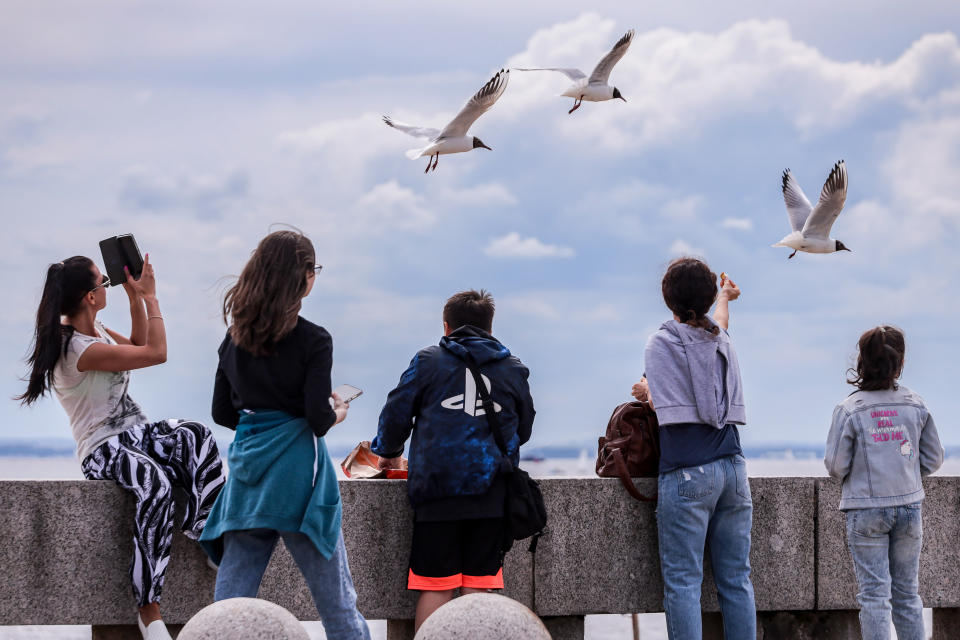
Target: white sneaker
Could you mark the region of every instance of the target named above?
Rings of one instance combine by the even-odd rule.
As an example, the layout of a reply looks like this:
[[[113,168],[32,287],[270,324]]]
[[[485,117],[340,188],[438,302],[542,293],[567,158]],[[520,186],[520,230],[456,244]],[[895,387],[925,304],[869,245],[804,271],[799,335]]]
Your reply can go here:
[[[157,620],[145,626],[138,613],[137,618],[138,625],[144,640],[172,640],[172,639],[162,620]]]

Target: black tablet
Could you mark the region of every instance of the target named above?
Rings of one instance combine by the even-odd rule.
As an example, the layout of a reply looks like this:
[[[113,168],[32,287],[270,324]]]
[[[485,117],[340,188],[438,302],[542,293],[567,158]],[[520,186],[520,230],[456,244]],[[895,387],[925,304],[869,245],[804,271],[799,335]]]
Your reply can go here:
[[[127,266],[134,279],[139,279],[143,266],[143,259],[133,234],[124,234],[101,240],[100,245],[104,265],[112,287],[126,282],[126,275],[123,268]]]

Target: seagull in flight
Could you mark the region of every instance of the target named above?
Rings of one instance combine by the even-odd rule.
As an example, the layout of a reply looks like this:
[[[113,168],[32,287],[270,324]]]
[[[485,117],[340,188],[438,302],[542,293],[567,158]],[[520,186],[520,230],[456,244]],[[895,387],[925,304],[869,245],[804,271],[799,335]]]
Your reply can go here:
[[[790,259],[799,251],[811,253],[831,253],[839,251],[850,251],[842,242],[829,237],[831,228],[844,206],[847,189],[847,173],[844,161],[842,160],[835,164],[822,189],[817,205],[813,208],[789,169],[785,170],[782,177],[782,190],[792,230],[793,231],[772,247],[786,246],[794,249]]]
[[[618,98],[626,102],[626,100],[615,86],[608,85],[609,76],[613,68],[625,54],[631,43],[635,32],[631,29],[617,41],[611,50],[596,66],[589,77],[579,69],[573,68],[516,68],[521,71],[555,71],[565,74],[573,83],[560,95],[574,98],[574,106],[568,111],[569,115],[579,108],[583,100],[594,102],[605,101]]]
[[[467,131],[480,116],[492,107],[503,94],[507,86],[509,78],[509,70],[501,69],[470,99],[457,115],[443,130],[409,125],[395,121],[388,116],[382,118],[387,125],[416,137],[429,139],[429,144],[423,148],[406,151],[407,158],[416,159],[425,156],[429,157],[425,173],[436,169],[439,155],[464,152],[477,148],[492,149],[475,136],[467,136]]]

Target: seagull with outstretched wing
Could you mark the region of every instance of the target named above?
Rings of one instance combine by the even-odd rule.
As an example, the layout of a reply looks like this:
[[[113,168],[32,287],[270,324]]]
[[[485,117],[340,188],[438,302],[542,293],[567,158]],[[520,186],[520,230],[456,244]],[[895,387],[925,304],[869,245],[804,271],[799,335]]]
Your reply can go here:
[[[617,87],[608,85],[610,74],[613,68],[623,57],[627,51],[634,36],[634,30],[631,29],[622,37],[596,66],[589,77],[579,69],[573,68],[515,68],[521,71],[555,71],[565,74],[573,83],[560,95],[574,98],[574,104],[568,113],[572,112],[579,108],[583,100],[595,102],[605,101],[618,98],[626,102]]]
[[[493,150],[476,137],[466,135],[468,130],[479,117],[493,106],[503,94],[507,86],[509,78],[509,70],[501,69],[470,99],[457,115],[443,130],[409,125],[395,121],[388,116],[382,118],[387,125],[416,137],[429,139],[429,144],[423,148],[410,150],[406,154],[408,158],[415,159],[425,156],[429,157],[425,173],[437,167],[439,155],[464,152],[477,148]]]
[[[782,190],[792,231],[773,247],[786,246],[794,249],[789,258],[794,257],[798,251],[813,253],[831,253],[839,251],[850,251],[842,242],[829,237],[831,229],[844,206],[847,189],[847,173],[843,159],[835,164],[822,189],[817,206],[812,206],[789,169],[785,170],[782,177]]]

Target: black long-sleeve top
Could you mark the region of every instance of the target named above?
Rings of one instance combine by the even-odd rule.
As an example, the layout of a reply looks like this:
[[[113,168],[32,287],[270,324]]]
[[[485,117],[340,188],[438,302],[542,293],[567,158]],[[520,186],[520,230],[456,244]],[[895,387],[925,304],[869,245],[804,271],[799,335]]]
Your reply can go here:
[[[330,334],[323,328],[299,317],[296,326],[277,343],[274,353],[267,356],[256,356],[235,345],[228,332],[219,349],[220,362],[216,374],[212,406],[212,417],[217,424],[234,429],[239,422],[240,410],[272,409],[281,410],[298,417],[305,417],[317,437],[322,437],[335,422],[336,416],[329,402],[331,392],[332,340]]]

